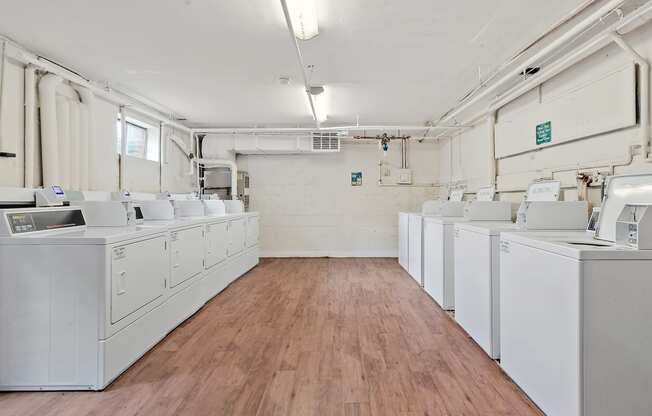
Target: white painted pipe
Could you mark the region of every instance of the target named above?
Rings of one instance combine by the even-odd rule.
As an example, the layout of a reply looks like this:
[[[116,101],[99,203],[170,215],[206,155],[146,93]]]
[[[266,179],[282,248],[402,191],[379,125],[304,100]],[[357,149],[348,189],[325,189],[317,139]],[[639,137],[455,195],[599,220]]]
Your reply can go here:
[[[80,137],[81,117],[80,102],[68,101],[70,114],[69,122],[70,162],[70,170],[69,189],[80,191],[80,183],[79,179],[80,169],[80,160],[81,156],[80,149]]]
[[[32,188],[36,186],[35,180],[36,156],[36,128],[37,124],[36,97],[37,92],[36,87],[36,68],[32,65],[26,65],[24,72],[24,92],[25,96],[24,101],[25,105],[24,110],[24,165],[25,169],[24,184],[25,188]]]
[[[492,112],[487,119],[489,138],[489,145],[490,179],[490,185],[496,185],[497,167],[497,162],[495,156],[495,132],[496,116],[496,112]]]
[[[119,175],[119,186],[121,191],[125,191],[127,187],[126,181],[127,167],[126,169],[127,161],[127,127],[126,116],[124,107],[120,107],[121,136],[121,150],[120,154]]]
[[[230,168],[231,172],[231,194],[233,199],[237,199],[237,166],[236,162],[226,159],[210,159],[199,158],[193,159],[195,163],[203,165],[208,168],[213,167],[225,167]]]
[[[73,86],[79,95],[84,106],[85,111],[82,113],[82,131],[80,146],[81,161],[80,170],[80,186],[82,190],[90,190],[94,185],[95,166],[97,166],[94,152],[95,130],[95,95],[87,88],[79,86]],[[83,126],[84,122],[87,126]]]
[[[89,170],[89,135],[90,127],[88,119],[89,119],[90,112],[86,104],[82,103],[80,106],[79,143],[78,182],[79,190],[85,191],[89,190],[89,176],[88,178]]]
[[[128,106],[133,108],[144,115],[151,117],[164,123],[186,132],[191,132],[190,128],[178,122],[169,116],[168,110],[157,105],[150,101],[146,104],[139,101],[139,99],[132,97],[128,94],[115,89],[111,89],[104,86],[100,86],[82,77],[29,52],[23,47],[7,38],[0,36],[0,39],[13,49],[11,54],[12,58],[25,64],[32,64],[37,68],[58,76],[73,83],[87,88],[97,96],[102,98],[107,101],[120,106]]]
[[[641,152],[644,161],[652,161],[652,159],[649,159],[650,139],[650,66],[649,62],[634,50],[618,33],[614,32],[610,36],[613,41],[624,51],[628,54],[633,61],[639,66],[639,92],[640,108]]]
[[[216,134],[261,133],[309,133],[316,132],[316,128],[195,128],[192,133]],[[407,131],[436,130],[444,130],[459,129],[460,125],[452,126],[439,126],[435,127],[404,125],[369,125],[365,126],[338,126],[320,127],[319,131],[341,131],[345,130],[349,131],[382,130],[398,130]]]
[[[70,154],[70,117],[69,100],[63,96],[57,94],[56,101],[56,113],[58,136],[59,162],[60,180],[60,185],[65,189],[70,189],[70,163],[71,159]]]
[[[604,17],[622,4],[625,0],[611,0],[589,16],[554,40],[527,59],[519,65],[518,69],[514,70],[469,99],[456,107],[442,118],[435,125],[452,121],[465,110],[498,89],[502,85],[520,75],[523,70],[535,64],[543,58],[560,47],[573,40],[576,36],[581,35],[584,31]]]
[[[39,86],[40,114],[42,158],[43,186],[60,185],[59,164],[59,150],[58,135],[56,90],[63,80],[60,76],[52,74],[47,74],[40,79]]]

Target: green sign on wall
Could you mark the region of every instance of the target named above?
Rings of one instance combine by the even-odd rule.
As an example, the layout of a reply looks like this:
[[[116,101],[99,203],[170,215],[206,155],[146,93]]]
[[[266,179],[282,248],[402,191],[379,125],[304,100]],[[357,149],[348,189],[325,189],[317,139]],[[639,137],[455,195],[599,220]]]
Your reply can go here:
[[[551,129],[551,122],[547,120],[547,122],[536,125],[536,145],[539,145],[552,142],[551,141],[552,134]]]

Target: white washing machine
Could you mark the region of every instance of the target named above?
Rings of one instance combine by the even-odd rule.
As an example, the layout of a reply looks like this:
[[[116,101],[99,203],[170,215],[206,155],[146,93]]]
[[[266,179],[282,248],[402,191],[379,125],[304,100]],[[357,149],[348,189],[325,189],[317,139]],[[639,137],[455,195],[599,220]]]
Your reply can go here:
[[[401,267],[407,272],[409,268],[409,213],[403,212],[399,212],[398,225],[399,223],[399,230],[398,234],[399,238],[398,245],[399,249],[398,256],[398,260]]]
[[[455,319],[465,330],[487,353],[490,357],[496,359],[500,358],[500,304],[499,299],[500,276],[499,272],[500,266],[499,246],[501,233],[522,230],[521,226],[508,222],[493,222],[471,221],[455,224],[454,243]],[[536,182],[530,185],[526,198],[542,202],[555,202],[556,215],[547,215],[543,218],[534,218],[543,215],[548,211],[530,209],[539,204],[531,202],[530,207],[523,214],[526,224],[531,227],[538,226],[557,236],[562,235],[551,230],[567,228],[562,234],[575,235],[575,231],[580,231],[579,235],[583,236],[586,219],[587,205],[575,202],[558,202],[560,183],[556,182]]]
[[[649,241],[652,237],[652,214],[646,205],[640,215],[630,215],[630,223],[622,221],[631,206],[623,210],[625,204],[652,203],[652,175],[609,177],[595,238],[583,233],[565,236],[557,233],[502,233],[500,246],[501,364],[506,372],[548,416],[564,416],[649,415],[652,407],[652,361],[649,356],[652,349],[652,303],[649,298],[652,291],[652,251],[632,248],[638,241]],[[624,241],[617,241],[617,223],[624,231]]]
[[[444,201],[427,201],[423,203],[422,209],[422,213],[410,213],[408,216],[408,272],[422,288],[424,286],[424,240],[425,218],[454,217],[461,218],[464,214],[465,203],[462,200],[464,193],[464,189],[456,189],[450,193],[450,200]]]
[[[33,208],[0,210],[0,390],[99,390],[106,386],[166,334],[165,320],[158,311],[166,296],[166,285],[169,281],[168,252],[165,232],[158,228],[145,228],[137,226],[87,228],[81,208],[77,207]]]
[[[463,206],[463,217],[424,217],[423,234],[423,271],[424,289],[445,310],[455,310],[455,261],[454,228],[455,224],[479,220],[492,220],[510,222],[512,214],[511,203],[502,201],[493,201],[495,192],[493,186],[479,189],[477,199]],[[468,259],[470,252],[462,254]]]

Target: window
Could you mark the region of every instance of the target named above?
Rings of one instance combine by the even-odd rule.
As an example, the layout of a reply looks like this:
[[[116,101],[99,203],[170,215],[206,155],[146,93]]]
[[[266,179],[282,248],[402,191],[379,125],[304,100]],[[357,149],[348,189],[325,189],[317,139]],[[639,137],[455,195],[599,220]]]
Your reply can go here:
[[[127,133],[127,141],[126,145],[127,155],[132,157],[159,162],[160,134],[159,128],[137,119],[130,117],[126,117]],[[117,143],[118,153],[121,153],[122,145],[122,129],[120,115],[116,123],[117,133]]]

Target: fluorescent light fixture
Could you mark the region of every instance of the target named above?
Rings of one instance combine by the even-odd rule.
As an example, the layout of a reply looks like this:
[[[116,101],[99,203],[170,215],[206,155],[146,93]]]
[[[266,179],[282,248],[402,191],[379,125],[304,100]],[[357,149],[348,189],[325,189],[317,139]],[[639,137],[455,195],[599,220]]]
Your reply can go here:
[[[316,0],[287,0],[287,5],[295,36],[301,40],[309,40],[315,37],[319,34],[318,27],[318,20],[317,15]]]
[[[329,97],[328,93],[325,88],[320,94],[316,95],[311,95],[315,108],[315,112],[317,116],[317,121],[322,122],[326,121],[328,112]],[[310,102],[306,93],[306,104],[309,112],[312,114],[312,110],[310,106]]]

